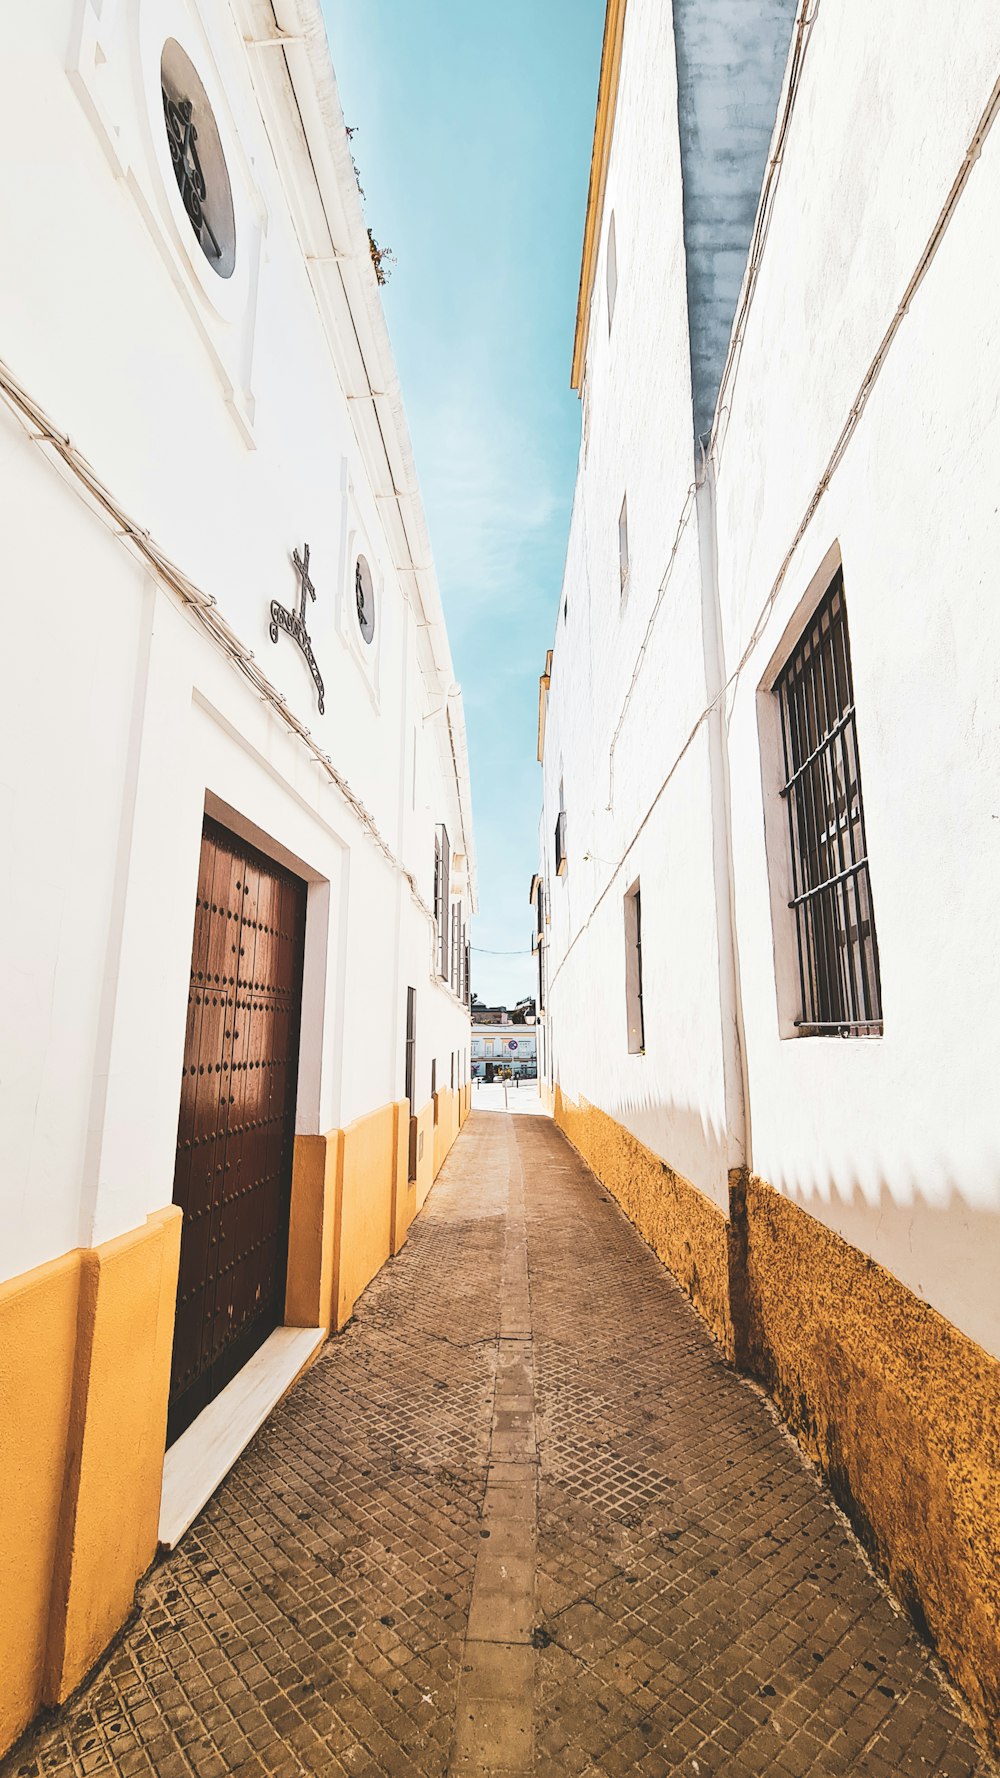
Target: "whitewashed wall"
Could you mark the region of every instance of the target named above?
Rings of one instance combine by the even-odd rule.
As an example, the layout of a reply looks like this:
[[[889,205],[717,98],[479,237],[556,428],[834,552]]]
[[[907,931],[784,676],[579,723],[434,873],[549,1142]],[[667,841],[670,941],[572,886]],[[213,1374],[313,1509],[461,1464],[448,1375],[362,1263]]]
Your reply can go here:
[[[1000,454],[997,207],[1000,200],[1000,139],[994,129],[886,361],[850,446],[806,532],[734,699],[731,726],[736,894],[756,1168],[777,1187],[887,1267],[990,1351],[1000,1354],[1000,1136],[996,1117],[1000,948],[996,887],[1000,871],[1000,613],[994,588],[1000,549],[996,465]],[[992,8],[940,9],[926,0],[896,0],[878,8],[848,0],[820,11],[808,54],[722,452],[718,489],[719,553],[727,662],[738,661],[954,180],[1000,66],[1000,20]],[[774,797],[776,759],[758,740],[769,716],[766,669],[801,629],[814,575],[837,544],[842,554],[885,1022],[879,1041],[780,1038],[774,971],[795,947],[787,920],[771,921],[762,801]]]
[[[755,1171],[891,1271],[991,1352],[1000,1352],[1000,1141],[995,1117],[1000,951],[995,892],[1000,868],[1000,619],[993,586],[1000,545],[996,476],[1000,353],[996,306],[1000,136],[990,134],[920,289],[902,321],[853,438],[799,544],[768,616],[775,581],[958,172],[1000,66],[1000,22],[984,6],[955,13],[898,0],[878,9],[848,0],[817,11],[736,376],[723,391],[714,534],[703,502],[700,528],[708,591],[716,545],[724,673],[731,674],[765,621],[726,701],[735,919]],[[674,62],[666,7],[630,0],[601,240],[615,211],[620,289],[609,341],[603,244],[591,312],[581,457],[567,563],[568,617],[557,626],[545,748],[544,860],[551,891],[549,1034],[555,1076],[567,1093],[602,1106],[719,1201],[733,1126],[721,1038],[734,1012],[725,983],[727,905],[719,883],[719,786],[710,769],[705,637],[700,621],[697,511],[685,504],[692,460]],[[794,928],[771,879],[785,872],[772,678],[842,553],[885,1018],[882,1039],[798,1038],[775,985],[795,972]],[[622,894],[641,877],[647,1055],[626,1054]],[[628,597],[618,610],[617,518],[627,488],[632,571]],[[564,776],[570,874],[556,880],[551,844]],[[659,610],[646,628],[677,535],[680,539]]]
[[[694,474],[674,51],[669,8],[638,0],[627,9],[617,118],[609,170],[582,401],[584,430],[564,583],[566,614],[557,620],[544,749],[545,861],[551,912],[548,959],[550,1055],[547,1062],[565,1093],[602,1107],[720,1204],[725,1204],[728,1146],[720,1021],[718,940],[713,883],[712,816],[707,737],[701,732],[666,787],[664,766],[678,756],[704,702],[705,678],[697,528],[692,515],[663,585]],[[637,877],[641,883],[646,1054],[627,1053],[623,895]],[[564,782],[569,862],[565,878],[555,876],[553,844],[561,778]],[[610,334],[606,290],[606,241],[614,211],[619,285]],[[618,524],[623,495],[628,499],[630,574],[623,597],[620,587]],[[631,684],[647,629],[650,638],[640,673]]]
[[[249,52],[230,9],[154,0],[127,7],[47,0],[8,20],[0,85],[5,161],[19,172],[0,187],[0,219],[8,274],[0,292],[0,357],[90,461],[121,506],[218,606],[361,799],[426,903],[433,899],[433,827],[443,821],[458,851],[469,792],[457,783],[442,709],[453,680],[438,609],[434,645],[376,498],[368,442],[347,399],[289,205],[290,166],[298,211],[319,206],[310,163],[277,94],[266,129],[250,75]],[[8,958],[0,1090],[2,1274],[8,1277],[76,1245],[114,1236],[170,1200],[200,834],[205,807],[310,881],[298,1120],[303,1132],[341,1125],[403,1094],[406,986],[418,988],[418,1098],[430,1093],[430,1056],[468,1048],[468,1012],[434,977],[433,930],[400,871],[386,860],[313,759],[166,589],[129,555],[65,470],[0,408],[6,685],[2,706],[3,927]],[[175,33],[206,80],[226,145],[237,216],[238,269],[227,291],[213,289],[173,185],[159,106],[159,46]],[[304,658],[289,638],[268,639],[269,600],[297,603],[291,551],[308,540],[317,599],[307,618],[327,693],[321,718]],[[361,643],[354,611],[353,563],[359,546],[371,561],[378,597],[375,644]],[[276,116],[289,130],[280,178],[272,151]],[[358,210],[352,244],[371,274]],[[109,54],[102,62],[86,32],[105,32]]]

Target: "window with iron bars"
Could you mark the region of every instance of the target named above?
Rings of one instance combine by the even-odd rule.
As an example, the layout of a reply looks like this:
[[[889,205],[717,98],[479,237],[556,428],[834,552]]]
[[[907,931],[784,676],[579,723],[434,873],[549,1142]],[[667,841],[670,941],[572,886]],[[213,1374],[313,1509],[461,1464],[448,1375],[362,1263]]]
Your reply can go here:
[[[781,793],[786,802],[792,866],[792,898],[789,905],[795,917],[801,1001],[796,1026],[802,1035],[873,1036],[883,1031],[879,959],[871,892],[856,728],[852,666],[842,572],[840,568],[773,688],[780,702],[785,782]]]

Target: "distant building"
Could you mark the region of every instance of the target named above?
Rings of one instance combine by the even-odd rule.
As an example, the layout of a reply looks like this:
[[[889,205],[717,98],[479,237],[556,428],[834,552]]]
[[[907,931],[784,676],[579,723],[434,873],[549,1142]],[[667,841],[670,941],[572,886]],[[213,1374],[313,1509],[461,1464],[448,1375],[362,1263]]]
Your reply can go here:
[[[479,1021],[474,1008],[471,1041],[471,1077],[488,1081],[493,1080],[501,1070],[509,1070],[512,1076],[534,1078],[537,1073],[537,1036],[534,1026],[513,1023],[506,1009],[487,1009],[504,1013],[503,1020]]]

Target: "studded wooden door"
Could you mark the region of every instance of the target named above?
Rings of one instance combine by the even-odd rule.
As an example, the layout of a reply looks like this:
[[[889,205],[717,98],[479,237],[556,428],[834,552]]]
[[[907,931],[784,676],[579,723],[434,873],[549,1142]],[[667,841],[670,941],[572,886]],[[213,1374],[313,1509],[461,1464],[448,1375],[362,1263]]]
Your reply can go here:
[[[244,1364],[283,1317],[294,1130],[306,893],[306,885],[207,818],[204,827],[196,908],[173,1199],[184,1211],[167,1440],[173,1440]]]

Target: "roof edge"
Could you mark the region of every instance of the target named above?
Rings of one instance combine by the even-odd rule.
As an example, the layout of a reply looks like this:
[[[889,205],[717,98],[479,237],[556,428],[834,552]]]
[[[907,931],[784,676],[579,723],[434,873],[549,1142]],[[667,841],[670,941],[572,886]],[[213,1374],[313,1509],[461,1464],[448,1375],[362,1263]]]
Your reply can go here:
[[[589,318],[596,267],[607,174],[616,110],[627,0],[607,0],[607,4],[586,214],[570,387],[579,393],[581,388],[589,329]]]

